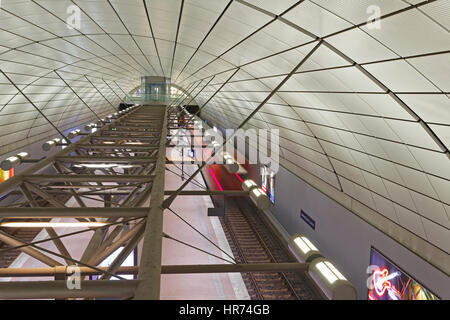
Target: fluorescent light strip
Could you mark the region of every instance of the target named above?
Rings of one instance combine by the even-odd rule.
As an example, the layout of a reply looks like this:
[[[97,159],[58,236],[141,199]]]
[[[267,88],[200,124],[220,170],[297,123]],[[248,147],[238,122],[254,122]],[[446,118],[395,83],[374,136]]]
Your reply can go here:
[[[0,224],[1,227],[18,228],[49,228],[47,227],[56,228],[60,227],[69,228],[92,227],[101,227],[107,224],[104,222],[4,222]]]
[[[334,265],[327,261],[325,263],[330,270],[341,280],[346,280],[346,278],[338,271]]]
[[[324,262],[321,262],[316,265],[316,266],[320,273],[332,284],[336,281],[338,280],[338,278],[327,266]]]
[[[294,241],[296,244],[304,254],[307,254],[311,250],[304,241],[302,241],[303,239],[299,237],[298,237],[294,239]]]
[[[309,239],[305,237],[301,237],[301,238],[311,250],[316,251],[318,251],[318,249],[311,243]]]

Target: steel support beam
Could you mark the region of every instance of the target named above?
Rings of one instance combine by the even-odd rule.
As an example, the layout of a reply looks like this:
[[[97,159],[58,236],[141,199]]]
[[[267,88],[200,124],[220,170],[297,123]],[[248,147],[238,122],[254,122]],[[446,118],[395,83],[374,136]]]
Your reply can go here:
[[[76,148],[95,149],[118,149],[137,150],[141,151],[152,150],[158,149],[158,146],[150,145],[151,144],[143,145],[123,144],[81,144],[76,146],[78,147]]]
[[[100,182],[135,183],[145,183],[153,181],[153,177],[140,176],[128,175],[91,175],[87,174],[71,175],[61,175],[55,174],[43,175],[39,175],[27,175],[22,178],[26,181],[33,182]]]
[[[258,272],[303,272],[308,270],[309,263],[297,263],[267,263],[245,264],[217,264],[195,265],[166,265],[161,267],[161,274],[196,274],[219,273],[235,273]],[[62,267],[44,268],[0,268],[0,277],[48,277],[60,274],[67,274],[67,266]],[[133,275],[137,275],[139,271],[139,267],[135,266],[119,267],[114,274],[121,275],[128,274]],[[100,275],[104,273],[88,267],[80,267],[81,276]],[[109,267],[99,267],[97,268],[106,271]]]
[[[184,190],[177,195],[182,196],[207,196],[216,195],[237,196],[248,196],[249,192],[248,191],[238,190],[226,190],[222,191],[216,190]],[[175,194],[178,190],[167,190],[163,193],[166,195],[171,195]]]
[[[71,208],[67,207],[63,208],[41,207],[28,208],[26,207],[16,208],[0,207],[0,218],[38,218],[36,219],[61,217],[66,218],[119,218],[142,217],[146,217],[148,213],[148,208],[131,208],[124,207],[102,208],[91,207],[81,208],[75,207]]]
[[[62,255],[71,258],[71,256],[67,249],[61,240],[62,239],[56,238],[59,236],[58,235],[54,229],[50,227],[45,228],[45,229],[47,233],[50,238],[55,238],[51,241],[53,242],[55,246],[61,254]],[[32,196],[32,195],[25,185],[24,183],[21,187],[21,189],[25,197],[29,202],[31,206],[31,208],[27,208],[32,210],[37,207],[38,207],[38,205]],[[65,260],[67,264],[71,263],[69,259]],[[38,220],[42,222],[42,218]]]
[[[131,239],[137,234],[142,231],[145,226],[145,223],[140,223],[131,229],[127,231],[117,240],[107,247],[101,246],[98,248],[91,254],[87,264],[91,265],[95,265],[95,266],[99,264]]]
[[[108,280],[111,278],[110,274],[113,274],[119,269],[122,264],[127,258],[131,252],[135,249],[142,238],[144,231],[144,229],[145,228],[141,227],[128,242],[126,245],[110,265],[107,271],[109,274],[104,274],[102,275],[100,280]]]
[[[138,279],[141,280],[136,290],[135,298],[140,300],[145,299],[158,300],[160,296],[161,264],[163,229],[163,216],[164,210],[162,206],[164,198],[166,149],[167,136],[168,116],[167,108],[164,106],[164,116],[162,126],[158,157],[155,170],[155,178],[151,193],[150,211],[147,217],[142,254]]]
[[[62,265],[62,264],[39,251],[30,247],[26,246],[24,246],[26,243],[15,239],[11,237],[10,236],[10,235],[2,231],[0,231],[0,241],[1,241],[7,244],[12,247],[17,247],[22,246],[19,250],[25,253],[43,263],[51,267],[58,266]]]
[[[70,145],[66,148],[44,159],[32,166],[17,174],[11,178],[5,181],[0,184],[0,196],[20,186],[23,181],[23,177],[26,176],[35,174],[50,166],[55,162],[57,157],[70,155],[72,152],[76,152],[78,145],[82,145],[87,143],[91,138],[93,136],[99,135],[103,130],[107,130],[111,125],[114,125],[114,123],[110,123],[105,126],[95,133],[91,135],[84,137],[80,140]],[[129,116],[137,110],[133,110],[125,116]],[[69,175],[65,175],[66,177]]]
[[[156,159],[149,157],[131,157],[127,156],[115,157],[105,157],[85,156],[87,157],[77,156],[71,157],[65,156],[67,157],[59,157],[55,159],[58,161],[70,163],[103,163],[107,162],[116,163],[127,163],[125,164],[143,163],[156,162]]]
[[[55,281],[9,282],[0,282],[0,299],[48,299],[87,298],[103,298],[108,299],[119,298],[131,298],[139,281],[133,280],[103,281],[81,281],[80,289],[76,289],[72,290],[68,289],[67,282],[63,280],[57,280]]]

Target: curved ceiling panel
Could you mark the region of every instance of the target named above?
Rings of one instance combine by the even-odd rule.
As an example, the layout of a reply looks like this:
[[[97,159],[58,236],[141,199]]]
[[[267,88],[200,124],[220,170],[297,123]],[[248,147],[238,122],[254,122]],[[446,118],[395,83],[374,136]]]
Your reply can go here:
[[[157,75],[171,77],[173,83],[192,92],[207,117],[228,128],[236,128],[251,112],[259,110],[245,127],[280,128],[281,164],[297,175],[306,172],[340,192],[360,202],[445,252],[450,253],[450,100],[450,41],[448,16],[450,2],[446,0],[422,1],[390,0],[302,0],[229,0],[2,0],[0,10],[0,155],[56,133],[54,127],[64,130],[111,112],[128,92],[139,85],[141,75]],[[67,22],[73,10],[80,10],[80,24],[68,28]],[[366,23],[374,11],[380,11],[381,19],[373,24]],[[262,102],[288,77],[288,81],[262,106]]]

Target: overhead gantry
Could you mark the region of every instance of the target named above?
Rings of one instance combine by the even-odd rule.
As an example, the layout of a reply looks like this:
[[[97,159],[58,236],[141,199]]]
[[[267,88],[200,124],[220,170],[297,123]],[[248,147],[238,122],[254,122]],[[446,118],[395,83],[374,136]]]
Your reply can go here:
[[[9,246],[1,251],[19,250],[44,264],[48,268],[10,268],[0,269],[0,277],[32,277],[53,276],[55,281],[40,281],[0,282],[0,299],[87,298],[159,299],[161,273],[218,273],[262,271],[270,272],[291,270],[304,271],[308,265],[301,263],[280,263],[247,265],[237,264],[231,255],[225,264],[161,266],[162,237],[180,241],[162,232],[164,212],[170,211],[170,205],[177,196],[188,196],[222,194],[249,196],[247,191],[182,190],[192,180],[193,175],[177,190],[165,190],[166,164],[174,164],[166,156],[166,149],[175,147],[170,143],[171,133],[179,129],[178,123],[179,107],[178,107],[164,106],[140,106],[132,108],[109,122],[99,122],[95,133],[83,134],[80,140],[69,144],[62,150],[42,160],[8,180],[0,184],[0,194],[21,194],[22,198],[6,207],[0,207],[1,224],[22,222],[31,223],[41,223],[45,228],[49,238],[28,242],[0,229],[0,240]],[[61,239],[67,239],[66,243],[70,243],[70,236],[84,233],[90,239],[80,259],[75,259]],[[57,224],[50,221],[54,218],[72,218],[77,220],[77,226],[86,228],[71,233],[59,234],[53,229]],[[138,267],[120,267],[124,261],[143,239],[142,254]],[[67,285],[67,279],[71,274],[71,266],[76,266],[82,280],[78,289],[70,289]],[[108,267],[99,267],[100,263],[121,247],[124,247]],[[58,251],[47,250],[41,244],[52,241]],[[137,280],[125,280],[123,274],[137,275]],[[53,166],[54,174],[42,174],[43,170]],[[67,200],[73,198],[77,207],[68,207]],[[182,124],[186,127],[192,124],[192,116]],[[100,280],[87,280],[89,275],[98,275]]]

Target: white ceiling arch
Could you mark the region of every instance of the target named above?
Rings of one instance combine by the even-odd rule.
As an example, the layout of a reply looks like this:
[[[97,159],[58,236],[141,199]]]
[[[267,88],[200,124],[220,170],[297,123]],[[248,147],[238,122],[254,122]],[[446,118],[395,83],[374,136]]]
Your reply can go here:
[[[245,116],[251,113],[320,40],[322,44],[246,126],[251,127],[277,126],[281,134],[282,165],[342,203],[353,201],[348,207],[356,213],[363,205],[370,212],[379,214],[371,223],[398,240],[391,230],[394,225],[418,237],[402,241],[406,246],[434,264],[448,272],[448,254],[450,250],[450,95],[450,39],[447,15],[450,5],[446,0],[422,1],[388,0],[246,0],[72,0],[3,0],[0,10],[0,68],[14,84],[0,74],[0,125],[3,133],[0,139],[0,155],[57,133],[50,123],[63,130],[111,112],[111,105],[117,105],[126,94],[139,85],[141,75],[161,75],[169,77],[180,87],[191,90],[200,105],[210,100],[204,110],[206,116],[227,127],[237,127]],[[68,10],[71,5],[80,8],[81,20],[79,29],[67,28]],[[366,22],[377,8],[381,14],[379,29]],[[236,68],[240,68],[228,83],[224,83]],[[428,250],[436,250],[431,258]],[[211,99],[219,87],[223,88]]]

